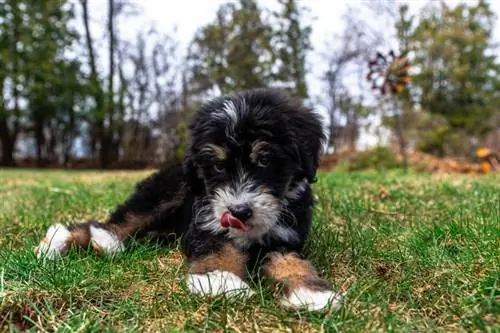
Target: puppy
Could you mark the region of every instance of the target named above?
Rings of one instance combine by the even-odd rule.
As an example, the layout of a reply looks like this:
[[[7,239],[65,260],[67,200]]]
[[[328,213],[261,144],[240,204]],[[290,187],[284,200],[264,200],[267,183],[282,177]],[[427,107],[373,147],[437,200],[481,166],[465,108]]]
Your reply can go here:
[[[111,254],[125,250],[124,242],[131,237],[148,238],[172,234],[180,238],[182,250],[187,260],[188,271],[187,286],[191,293],[215,295],[243,293],[249,295],[253,293],[248,283],[249,273],[257,272],[279,287],[281,304],[287,307],[314,311],[340,307],[341,297],[334,292],[329,282],[321,278],[310,262],[301,254],[311,227],[313,200],[311,185],[315,180],[321,147],[325,139],[319,116],[296,100],[275,89],[257,89],[215,99],[200,107],[190,125],[190,140],[183,163],[160,171],[138,183],[133,194],[115,209],[104,224],[93,221],[65,226],[58,224],[50,227],[45,237],[35,251],[39,257],[54,258],[67,252],[71,246],[86,247],[90,246],[98,253]]]

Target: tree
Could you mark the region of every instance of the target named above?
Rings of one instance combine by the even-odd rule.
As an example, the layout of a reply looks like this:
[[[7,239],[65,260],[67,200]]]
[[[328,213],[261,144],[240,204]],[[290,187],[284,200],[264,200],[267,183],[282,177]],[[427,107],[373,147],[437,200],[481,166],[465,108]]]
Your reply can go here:
[[[46,164],[70,166],[75,147],[83,148],[85,163],[96,162],[103,168],[109,167],[118,162],[137,162],[137,158],[148,163],[158,162],[159,140],[169,140],[175,143],[168,156],[174,156],[178,140],[176,130],[181,109],[190,107],[191,101],[187,93],[180,94],[179,79],[180,69],[177,64],[176,43],[170,36],[139,31],[137,41],[125,42],[120,35],[120,20],[127,15],[134,15],[136,7],[127,0],[109,0],[105,23],[101,27],[105,36],[106,50],[102,53],[97,47],[99,41],[92,36],[90,26],[91,18],[89,0],[78,0],[84,29],[81,37],[75,32],[72,24],[75,13],[74,2],[70,0],[49,0],[40,2],[35,0],[0,0],[0,140],[2,165],[14,165],[14,151],[23,159],[23,163],[31,163],[34,157],[39,167]],[[159,138],[159,131],[169,134]],[[77,41],[83,41],[83,49]]]
[[[407,138],[408,124],[407,119],[409,119],[413,108],[407,86],[411,81],[411,77],[409,73],[410,64],[408,59],[409,43],[410,37],[412,30],[413,16],[409,16],[408,11],[409,7],[405,4],[400,6],[395,22],[396,35],[399,46],[398,55],[392,49],[387,56],[379,52],[374,60],[369,62],[370,71],[367,76],[367,79],[371,80],[373,84],[372,88],[381,92],[383,96],[380,101],[384,103],[384,95],[389,94],[385,102],[389,104],[389,108],[390,112],[385,112],[383,122],[391,128],[395,134],[398,144],[400,153],[403,159],[403,165],[406,172],[408,169],[408,163]],[[378,70],[382,80],[380,88],[378,87],[375,78]]]
[[[7,166],[14,166],[14,150],[21,128],[21,118],[22,114],[20,106],[20,88],[23,78],[22,68],[24,61],[24,49],[20,47],[20,42],[21,38],[26,35],[26,27],[23,23],[23,13],[19,2],[14,0],[0,0],[0,16],[2,19],[0,22],[0,89],[0,137],[2,148],[2,165]]]
[[[108,8],[106,26],[108,45],[108,70],[102,78],[97,71],[97,58],[94,46],[94,39],[91,34],[89,22],[90,18],[88,0],[80,0],[85,33],[85,37],[90,71],[89,78],[93,103],[93,109],[89,112],[88,119],[90,126],[90,145],[92,156],[98,155],[100,168],[107,168],[119,158],[119,151],[124,125],[123,120],[125,115],[124,96],[126,88],[123,76],[122,63],[117,64],[116,60],[120,46],[119,32],[116,23],[120,15],[128,14],[126,10],[135,7],[126,1],[114,0],[108,0]],[[119,86],[115,87],[115,81],[118,81]],[[130,13],[135,14],[134,9]]]
[[[340,117],[344,119],[343,134],[342,140],[350,151],[355,151],[360,134],[360,121],[370,114],[371,110],[360,101],[352,96],[345,90],[340,93],[338,100],[338,112]]]
[[[63,64],[59,73],[56,87],[58,88],[53,93],[60,97],[59,101],[56,105],[57,109],[56,128],[52,131],[53,137],[59,145],[59,149],[61,155],[59,159],[64,167],[68,167],[70,162],[75,140],[79,135],[81,127],[85,119],[84,117],[86,109],[86,102],[88,94],[88,85],[84,78],[80,69],[82,65],[79,61],[75,60]]]
[[[274,12],[274,17],[276,21],[272,42],[277,60],[278,68],[275,79],[280,85],[284,85],[293,94],[304,98],[308,98],[308,92],[306,80],[306,59],[308,54],[312,49],[310,37],[313,28],[309,25],[304,25],[305,16],[307,13],[307,8],[299,6],[298,0],[278,0],[280,7],[279,11]]]
[[[175,140],[175,128],[179,120],[178,113],[182,112],[181,100],[176,85],[178,83],[179,69],[175,62],[177,50],[177,42],[168,35],[162,35],[153,29],[146,33],[138,32],[135,45],[124,45],[127,49],[126,55],[127,67],[131,68],[131,74],[124,78],[127,83],[127,110],[125,128],[125,137],[121,144],[123,152],[122,159],[127,162],[135,160],[154,162],[155,154],[159,147],[155,147],[154,142],[158,139],[158,145],[168,146],[172,143],[167,140]],[[168,156],[159,156],[161,161]],[[172,155],[175,148],[171,148]]]
[[[13,154],[20,135],[25,137],[34,136],[37,161],[40,166],[44,158],[55,158],[58,140],[58,128],[62,125],[59,120],[68,118],[63,116],[73,107],[67,93],[68,85],[61,84],[62,78],[72,77],[76,79],[75,67],[70,65],[73,60],[63,54],[77,38],[76,33],[70,29],[69,24],[73,17],[72,5],[67,0],[50,0],[42,2],[31,0],[15,1],[5,0],[0,2],[0,61],[2,65],[0,72],[1,99],[0,114],[0,136],[2,143],[2,165],[14,165]],[[25,139],[24,144],[28,143]]]
[[[90,125],[90,143],[89,141],[91,157],[94,157],[103,131],[103,120],[105,109],[105,92],[97,70],[97,62],[94,45],[94,40],[91,33],[90,26],[90,15],[88,7],[88,0],[80,0],[80,4],[82,9],[82,18],[84,26],[89,69],[89,94],[93,100],[93,111],[89,112],[87,117],[87,121]]]
[[[215,21],[201,28],[196,34],[190,48],[189,63],[191,72],[190,84],[192,93],[200,94],[213,92],[220,93],[227,93],[235,91],[267,86],[272,80],[272,71],[273,55],[271,46],[272,28],[262,19],[262,12],[255,0],[240,0],[236,3],[226,3],[218,9]]]
[[[462,146],[484,135],[491,129],[487,121],[495,111],[500,100],[500,66],[496,58],[492,37],[492,33],[495,21],[494,14],[486,1],[479,0],[475,5],[460,4],[453,7],[442,3],[428,8],[423,12],[409,43],[409,49],[414,52],[414,65],[419,69],[414,79],[415,93],[422,108],[432,114],[444,117],[449,127],[443,135],[440,145],[433,144],[433,153],[445,154],[446,136],[462,133]]]
[[[26,82],[24,86],[23,94],[28,102],[28,110],[29,128],[33,133],[36,144],[36,156],[38,167],[42,165],[44,159],[55,159],[55,151],[57,143],[57,119],[63,119],[63,115],[57,113],[67,113],[73,106],[62,98],[71,96],[65,93],[68,86],[63,84],[62,78],[72,77],[76,81],[77,74],[72,71],[73,67],[68,63],[72,60],[64,57],[65,50],[71,46],[77,37],[76,33],[69,28],[69,22],[73,17],[72,9],[66,0],[53,0],[41,2],[32,0],[25,2],[26,7],[25,19],[31,33],[24,38],[26,53]],[[61,108],[64,104],[68,109]]]
[[[326,101],[329,119],[329,142],[328,146],[334,150],[340,149],[339,142],[346,141],[340,136],[346,136],[347,141],[353,141],[347,138],[351,136],[344,127],[347,120],[343,111],[340,106],[347,98],[353,101],[352,93],[346,88],[348,79],[353,77],[357,77],[360,90],[362,90],[362,71],[366,66],[371,50],[375,49],[380,43],[380,38],[377,33],[373,33],[361,18],[356,15],[357,11],[351,8],[344,17],[345,27],[340,36],[334,36],[333,40],[328,46],[324,56],[328,66],[327,70],[323,75],[322,79],[326,86]],[[367,113],[363,112],[358,116],[365,117]],[[360,100],[357,104],[362,105],[364,101]],[[362,99],[363,95],[361,92],[360,96]],[[353,127],[351,123],[348,127]],[[359,128],[354,131],[358,132]]]

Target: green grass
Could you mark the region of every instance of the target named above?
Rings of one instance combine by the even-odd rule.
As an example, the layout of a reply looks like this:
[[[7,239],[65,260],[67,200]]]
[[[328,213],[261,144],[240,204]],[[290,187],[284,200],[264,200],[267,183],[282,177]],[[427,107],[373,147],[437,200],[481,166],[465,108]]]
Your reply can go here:
[[[58,262],[39,262],[31,251],[52,223],[84,220],[91,217],[104,219],[109,211],[129,194],[135,181],[145,176],[147,172],[73,172],[18,170],[0,171],[0,330],[108,332],[113,331],[208,331],[261,332],[292,331],[296,332],[325,331],[359,332],[382,331],[406,332],[471,331],[500,332],[500,176],[438,176],[392,173],[339,173],[321,174],[315,187],[318,198],[313,234],[307,248],[308,255],[321,274],[334,282],[337,288],[347,288],[348,294],[344,308],[338,313],[321,314],[286,311],[280,307],[266,286],[254,286],[260,292],[249,300],[217,298],[205,299],[187,294],[182,257],[174,244],[168,248],[135,244],[126,252],[113,258],[100,258],[93,254],[74,251]]]

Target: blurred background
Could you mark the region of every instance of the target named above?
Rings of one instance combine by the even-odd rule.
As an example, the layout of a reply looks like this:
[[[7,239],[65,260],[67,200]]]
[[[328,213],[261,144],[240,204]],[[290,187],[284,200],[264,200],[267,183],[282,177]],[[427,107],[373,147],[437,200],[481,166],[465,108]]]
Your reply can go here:
[[[188,134],[187,124],[194,111],[207,98],[245,89],[268,86],[285,88],[322,114],[329,139],[321,165],[322,169],[343,168],[354,170],[368,168],[415,167],[429,170],[446,169],[463,172],[489,172],[498,168],[500,145],[500,60],[498,56],[500,1],[420,1],[238,0],[234,1],[216,0],[0,0],[0,126],[1,166],[14,167],[118,169],[159,167],[182,159]]]

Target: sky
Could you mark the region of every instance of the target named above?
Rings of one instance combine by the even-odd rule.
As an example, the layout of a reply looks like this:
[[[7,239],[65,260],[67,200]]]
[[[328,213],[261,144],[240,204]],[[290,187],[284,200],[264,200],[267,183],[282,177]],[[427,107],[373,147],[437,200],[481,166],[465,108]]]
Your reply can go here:
[[[199,27],[214,20],[217,8],[230,0],[129,0],[137,5],[140,9],[140,15],[129,18],[120,24],[120,32],[123,37],[133,39],[138,31],[148,29],[153,23],[158,31],[168,33],[175,31],[174,37],[179,41],[180,50],[184,50]],[[334,40],[334,34],[340,34],[343,28],[342,17],[349,6],[359,7],[361,5],[366,4],[371,0],[300,0],[300,4],[307,6],[313,19],[311,40],[314,49],[309,58],[309,66],[310,70],[306,78],[308,82],[310,92],[312,96],[321,98],[325,88],[320,78],[327,66],[321,55],[327,50],[326,45]],[[93,29],[97,38],[101,34],[107,10],[107,1],[101,0],[89,0],[89,6],[91,13]],[[410,12],[416,12],[429,2],[429,0],[415,0],[399,1],[395,2],[409,4]],[[500,0],[491,0],[491,5],[499,19],[494,35],[496,40],[500,40]],[[372,133],[364,132],[360,141],[362,146],[374,144],[375,140]],[[385,23],[372,14],[366,16],[366,21],[374,25],[384,25]],[[275,8],[277,0],[257,0],[262,7]],[[445,0],[446,3],[453,4],[462,2],[475,3],[477,0]],[[319,103],[315,106],[320,112],[324,111],[324,106]],[[387,49],[394,45],[387,45]]]
[[[226,0],[184,0],[180,1],[166,0],[132,0],[142,8],[142,15],[132,19],[130,23],[121,27],[121,33],[133,38],[138,28],[147,28],[152,22],[156,25],[159,31],[170,32],[176,27],[176,37],[180,42],[181,49],[185,49],[198,28],[214,20],[217,9],[220,5],[230,1]],[[342,29],[341,17],[348,4],[362,3],[362,1],[314,0],[303,1],[299,2],[310,8],[312,17],[314,17],[311,39],[315,52],[311,53],[310,63],[321,63],[318,53],[325,47],[325,43],[332,40],[333,33],[340,33]],[[308,80],[312,90],[320,89],[319,77],[324,69],[317,66],[312,66],[312,71],[309,75]],[[99,0],[92,0],[97,6],[91,9],[105,14],[106,8],[105,1]],[[262,7],[275,8],[277,0],[257,0]]]
[[[141,16],[130,19],[130,23],[120,27],[123,34],[133,37],[138,28],[146,28],[153,22],[160,31],[173,31],[174,26],[177,27],[176,36],[183,46],[187,45],[199,27],[210,22],[214,19],[217,8],[228,0],[131,0],[142,8]],[[315,51],[310,59],[311,64],[318,64],[321,51],[325,50],[326,43],[332,41],[334,34],[342,32],[342,16],[349,5],[353,6],[367,4],[370,0],[303,0],[299,3],[311,9],[311,14],[314,18],[311,39]],[[308,79],[313,91],[317,90],[321,85],[318,81],[324,68],[313,67]],[[409,3],[411,11],[416,11],[426,4],[429,0],[410,0],[406,1],[396,1],[402,3]],[[91,0],[91,11],[106,12],[106,1],[100,0]],[[276,0],[258,0],[262,7],[276,8]],[[496,13],[500,16],[500,1],[492,0],[491,4]],[[475,3],[475,0],[458,1],[454,0],[445,1],[451,4],[462,2]],[[375,24],[382,23],[377,21],[377,17],[366,17]],[[496,36],[500,38],[500,23],[496,30]]]

